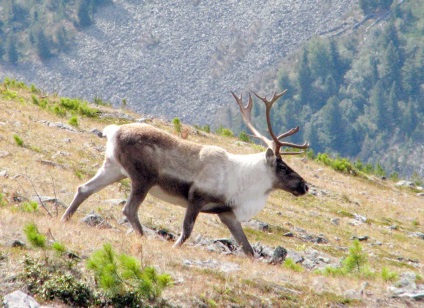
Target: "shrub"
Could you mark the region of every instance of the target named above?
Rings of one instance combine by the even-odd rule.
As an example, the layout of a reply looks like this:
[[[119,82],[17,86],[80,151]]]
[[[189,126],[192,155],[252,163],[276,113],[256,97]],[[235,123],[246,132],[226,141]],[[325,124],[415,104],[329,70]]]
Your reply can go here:
[[[398,277],[397,273],[393,272],[390,271],[387,267],[383,267],[381,273],[381,277],[386,281],[394,281],[398,279]]]
[[[182,126],[180,119],[177,117],[175,118],[174,118],[172,122],[174,127],[174,131],[178,134],[181,134]]]
[[[294,260],[290,258],[286,258],[283,263],[283,266],[292,270],[297,271],[295,272],[300,272],[304,271],[304,268],[300,265],[294,262]]]
[[[130,256],[123,254],[119,255],[114,252],[110,244],[104,244],[102,249],[94,252],[88,260],[86,265],[89,269],[93,270],[97,281],[100,288],[106,292],[107,297],[111,299],[115,305],[122,304],[122,300],[133,302],[124,304],[130,306],[139,304],[144,299],[153,300],[160,296],[163,289],[171,284],[171,277],[167,274],[157,274],[155,268],[149,266],[142,268],[137,260]]]
[[[194,125],[194,127],[198,130],[203,131],[207,133],[210,133],[210,125],[208,124],[203,126],[198,125]]]
[[[25,212],[32,213],[38,211],[39,208],[39,204],[35,201],[27,201],[29,202],[25,202],[21,205],[21,209]]]
[[[98,106],[111,106],[111,104],[102,100],[102,99],[96,96],[95,95],[93,103]]]
[[[24,144],[23,140],[19,135],[15,134],[13,137],[15,141],[15,142],[18,146],[22,147]]]
[[[73,116],[68,120],[68,124],[72,125],[70,126],[78,127],[79,125],[78,117],[77,116]]]
[[[54,105],[53,109],[52,109],[54,114],[56,114],[58,116],[62,117],[66,116],[66,109],[65,109],[62,107],[58,105]]]
[[[248,142],[247,143],[251,142],[250,137],[245,132],[241,132],[239,136],[239,139],[244,142]]]
[[[219,136],[229,137],[233,137],[234,135],[234,134],[230,129],[226,128],[224,128],[221,124],[220,127],[216,130],[216,134],[221,135]]]
[[[366,253],[364,253],[361,245],[360,244],[359,240],[355,240],[352,245],[349,249],[349,255],[342,261],[342,265],[345,270],[349,273],[351,272],[355,272],[359,273],[365,269],[367,265],[368,262]]]
[[[20,277],[26,284],[28,289],[32,294],[36,294],[45,300],[60,300],[66,304],[71,306],[84,307],[89,307],[93,299],[93,295],[91,291],[85,283],[77,280],[77,278],[71,274],[72,271],[77,272],[77,268],[74,268],[76,263],[65,262],[59,259],[52,259],[48,258],[38,259],[33,259],[26,255],[23,261],[24,266],[24,270]]]
[[[42,234],[38,231],[38,229],[34,223],[29,223],[31,224],[27,224],[24,228],[24,232],[27,238],[27,239],[33,246],[43,248],[46,246],[46,236]]]
[[[343,259],[341,263],[341,267],[333,267],[329,266],[323,269],[317,271],[317,272],[325,275],[334,276],[342,276],[346,275],[351,274],[355,276],[366,277],[370,277],[374,276],[374,272],[370,268],[368,264],[368,259],[367,255],[363,250],[360,244],[359,240],[355,240],[352,245],[349,249],[349,254]]]
[[[54,250],[60,255],[64,254],[66,252],[66,248],[62,243],[58,242],[53,242],[52,245],[51,245]]]

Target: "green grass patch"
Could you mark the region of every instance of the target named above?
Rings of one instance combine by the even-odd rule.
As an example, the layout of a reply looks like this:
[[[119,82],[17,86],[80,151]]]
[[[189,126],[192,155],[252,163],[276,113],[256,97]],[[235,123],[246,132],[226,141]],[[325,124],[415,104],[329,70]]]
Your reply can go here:
[[[15,142],[17,146],[23,147],[24,146],[24,142],[23,140],[19,135],[15,134],[13,136]]]
[[[32,245],[35,247],[44,248],[46,247],[46,241],[47,239],[45,235],[41,234],[38,230],[37,226],[33,223],[30,223],[24,226],[24,232],[28,241]]]

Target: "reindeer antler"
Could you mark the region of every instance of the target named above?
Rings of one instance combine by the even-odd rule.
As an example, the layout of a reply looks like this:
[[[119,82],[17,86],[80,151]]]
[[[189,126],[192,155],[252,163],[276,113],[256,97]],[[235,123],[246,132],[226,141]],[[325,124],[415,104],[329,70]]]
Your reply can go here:
[[[266,109],[266,117],[269,135],[273,138],[271,140],[260,134],[258,130],[254,127],[251,121],[251,113],[253,102],[250,93],[249,96],[249,100],[248,104],[245,108],[242,103],[242,96],[238,97],[232,92],[231,92],[236,100],[236,101],[239,106],[244,121],[247,126],[252,132],[254,136],[262,140],[269,147],[273,149],[276,155],[283,154],[283,155],[298,154],[302,152],[280,152],[280,148],[283,146],[302,149],[307,149],[309,145],[308,141],[301,145],[287,142],[281,142],[280,140],[292,135],[299,131],[299,126],[293,128],[282,134],[277,137],[274,133],[272,128],[270,114],[271,109],[274,103],[282,96],[287,92],[287,89],[277,94],[275,91],[271,100],[269,100],[265,97],[260,96],[254,92],[255,95],[265,103]]]

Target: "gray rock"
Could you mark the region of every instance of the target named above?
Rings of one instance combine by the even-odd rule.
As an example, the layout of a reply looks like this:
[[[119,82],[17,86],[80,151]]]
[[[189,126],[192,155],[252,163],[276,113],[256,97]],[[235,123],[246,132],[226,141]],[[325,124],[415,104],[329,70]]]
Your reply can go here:
[[[332,220],[331,218],[331,223],[333,223],[333,224],[338,226],[340,222],[340,219],[338,218],[333,218]]]
[[[286,249],[278,245],[274,251],[273,255],[270,262],[272,264],[281,264],[285,259],[288,253]]]
[[[7,178],[8,176],[7,170],[0,170],[0,177],[4,177]]]
[[[353,214],[355,219],[363,223],[364,223],[368,220],[367,219],[365,216],[357,214],[358,213],[355,213]]]
[[[90,213],[80,220],[88,225],[94,227],[111,228],[111,225],[102,218],[101,216],[94,212],[90,212]]]
[[[32,297],[19,290],[18,290],[4,296],[3,300],[3,304],[5,308],[32,308],[41,307],[39,303]]]
[[[413,236],[420,238],[424,240],[424,233],[422,232],[420,232],[416,231],[418,232],[413,232],[412,235]]]
[[[398,182],[395,185],[395,186],[400,187],[407,187],[412,188],[416,187],[415,183],[414,183],[410,181],[403,180]]]
[[[26,245],[25,243],[19,240],[15,240],[11,243],[11,247],[25,247]]]
[[[238,264],[230,262],[221,262],[213,259],[203,260],[193,260],[185,259],[184,258],[183,263],[184,266],[201,268],[216,269],[222,272],[228,273],[229,272],[239,271],[240,270],[240,266]]]
[[[91,130],[90,129],[90,133],[94,134],[100,138],[104,137],[103,136],[102,131],[98,130],[100,129],[95,128]]]
[[[257,220],[253,219],[246,223],[246,226],[248,226],[252,228],[253,229],[263,231],[269,231],[269,225],[267,223]]]

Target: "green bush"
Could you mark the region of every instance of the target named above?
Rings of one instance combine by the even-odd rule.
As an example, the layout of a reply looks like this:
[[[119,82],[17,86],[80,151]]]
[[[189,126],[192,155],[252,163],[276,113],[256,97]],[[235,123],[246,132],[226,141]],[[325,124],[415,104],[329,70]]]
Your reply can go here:
[[[297,272],[300,272],[304,271],[304,268],[300,265],[294,262],[294,260],[290,258],[286,258],[283,263],[283,266]]]
[[[18,135],[16,133],[13,137],[15,141],[16,145],[20,146],[21,148],[24,144],[23,139]]]
[[[20,278],[24,281],[28,289],[32,294],[36,294],[45,300],[59,300],[70,306],[83,307],[87,307],[92,306],[94,295],[84,282],[78,280],[72,273],[78,271],[75,267],[75,262],[71,263],[60,259],[52,259],[48,258],[34,259],[26,255],[23,261],[24,268],[23,273],[20,274]]]
[[[77,116],[73,116],[68,120],[68,124],[72,125],[70,126],[78,127],[79,125],[78,117]]]
[[[180,119],[177,117],[175,118],[174,118],[172,122],[174,127],[174,131],[178,134],[181,134],[182,126]]]
[[[375,274],[370,268],[368,262],[368,257],[360,244],[359,240],[355,240],[352,245],[349,249],[349,253],[342,261],[340,267],[333,267],[329,266],[323,269],[317,271],[317,273],[332,276],[338,276],[351,275],[361,277],[365,277],[369,278],[374,276]]]
[[[35,247],[45,248],[46,244],[46,236],[42,234],[38,231],[38,229],[34,223],[28,223],[24,228],[24,232],[28,241]]]
[[[244,142],[248,142],[247,143],[251,142],[250,137],[245,132],[241,132],[239,136],[239,139]]]
[[[381,273],[381,277],[386,281],[394,281],[398,279],[398,277],[397,273],[393,272],[390,271],[387,267],[383,267]]]
[[[22,203],[21,208],[24,212],[31,213],[38,211],[39,207],[39,204],[35,201],[30,201]]]
[[[218,129],[214,132],[217,132],[215,133],[221,136],[228,137],[233,137],[234,135],[234,134],[230,129],[226,128],[224,128],[221,124]]]
[[[60,255],[64,254],[66,252],[66,248],[62,243],[58,242],[53,242],[52,245],[51,245],[54,250]]]
[[[155,268],[149,266],[142,268],[138,261],[133,257],[123,254],[119,255],[115,253],[110,244],[104,244],[102,249],[93,253],[86,263],[87,268],[93,270],[99,287],[105,291],[107,297],[111,299],[114,305],[122,305],[122,300],[133,302],[131,303],[126,302],[125,305],[133,306],[138,304],[144,299],[153,300],[160,296],[163,289],[171,284],[171,277],[167,274],[157,274]]]

